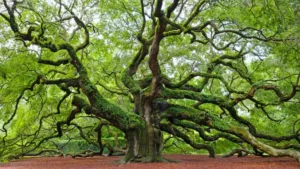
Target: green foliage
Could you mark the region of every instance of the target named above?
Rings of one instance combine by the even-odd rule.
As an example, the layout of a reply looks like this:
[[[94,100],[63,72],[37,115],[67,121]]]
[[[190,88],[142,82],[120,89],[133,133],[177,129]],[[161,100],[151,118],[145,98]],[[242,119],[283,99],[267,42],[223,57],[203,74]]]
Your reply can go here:
[[[264,0],[182,1],[167,15],[175,1],[164,0],[161,10],[152,1],[106,0],[75,0],[66,5],[63,1],[31,0],[33,1],[4,1],[0,3],[0,31],[0,162],[49,149],[59,150],[64,154],[76,154],[86,150],[99,151],[98,136],[101,125],[102,139],[103,143],[115,147],[122,148],[126,147],[126,132],[144,127],[148,123],[158,130],[161,124],[167,124],[185,133],[193,142],[211,146],[219,155],[241,146],[233,141],[222,137],[212,141],[205,141],[194,128],[186,124],[186,128],[174,124],[175,120],[187,120],[196,127],[213,128],[211,133],[205,132],[209,137],[222,132],[235,138],[242,136],[233,129],[238,126],[255,128],[256,132],[250,130],[254,136],[261,134],[259,140],[272,146],[299,145],[299,141],[294,138],[277,141],[267,138],[296,134],[300,124],[298,111],[300,107],[299,88],[299,37],[299,2],[294,0]],[[175,137],[171,132],[165,135],[166,144],[165,153],[189,153],[194,154],[207,153],[207,150],[195,150],[180,137]],[[166,102],[166,109],[154,110],[154,99]],[[74,101],[77,96],[85,102],[78,106]],[[20,2],[14,8],[13,2]],[[104,153],[109,153],[106,147]],[[243,146],[250,149],[250,145]]]

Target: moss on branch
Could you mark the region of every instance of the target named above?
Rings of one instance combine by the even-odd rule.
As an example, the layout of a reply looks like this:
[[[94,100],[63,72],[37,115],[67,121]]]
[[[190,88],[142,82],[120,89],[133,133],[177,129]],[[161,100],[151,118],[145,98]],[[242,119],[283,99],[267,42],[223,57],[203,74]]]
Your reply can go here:
[[[232,134],[238,137],[248,143],[255,148],[256,148],[272,156],[289,156],[295,158],[300,161],[300,152],[299,152],[295,150],[277,149],[264,143],[260,141],[247,130],[243,127],[239,127],[239,124],[237,123],[232,122],[228,123],[228,122],[221,119],[217,116],[203,112],[199,112],[198,110],[181,106],[172,106],[163,113],[163,117],[168,118],[169,118],[171,122],[175,119],[192,121],[199,125],[205,125],[218,130],[222,132],[224,132]]]
[[[228,98],[215,96],[213,95],[208,95],[192,91],[184,90],[174,90],[166,88],[163,88],[161,93],[164,98],[181,99],[190,99],[200,101],[203,103],[212,103],[220,106],[221,107],[230,108],[234,106],[235,104],[236,103],[232,100]]]
[[[204,144],[200,144],[195,142],[191,140],[189,136],[185,134],[178,129],[165,124],[162,124],[161,126],[162,130],[175,135],[177,137],[181,138],[181,139],[192,147],[196,149],[206,149],[209,153],[209,157],[213,157],[213,158],[215,157],[215,153],[213,148],[211,146]]]
[[[200,125],[204,125],[208,119],[208,115],[206,112],[202,112],[196,109],[177,105],[172,105],[171,107],[166,110],[162,113],[162,118],[175,119],[185,120],[189,120],[194,122]]]
[[[128,71],[129,70],[125,70],[122,75],[122,79],[121,79],[123,83],[129,90],[132,94],[138,94],[141,90],[140,86],[138,84],[133,78]]]
[[[200,137],[204,140],[207,141],[215,141],[221,138],[224,138],[233,142],[238,143],[244,143],[242,142],[244,141],[239,138],[226,133],[221,132],[214,135],[209,135],[205,134],[205,133],[201,126],[198,125],[192,122],[188,121],[176,120],[176,119],[172,121],[172,123],[178,126],[180,126],[184,128],[189,128],[194,130],[198,132]]]
[[[100,95],[98,95],[96,100],[92,102],[93,107],[92,105],[91,107],[88,102],[84,99],[80,97],[76,96],[73,99],[73,100],[72,104],[77,106],[84,110],[87,114],[93,114],[100,117],[105,119],[111,122],[112,125],[122,130],[127,130],[131,128],[136,128],[141,127],[143,126],[143,122],[141,120],[139,116],[131,112],[126,112],[123,110],[118,106],[112,103],[111,103],[105,99]]]

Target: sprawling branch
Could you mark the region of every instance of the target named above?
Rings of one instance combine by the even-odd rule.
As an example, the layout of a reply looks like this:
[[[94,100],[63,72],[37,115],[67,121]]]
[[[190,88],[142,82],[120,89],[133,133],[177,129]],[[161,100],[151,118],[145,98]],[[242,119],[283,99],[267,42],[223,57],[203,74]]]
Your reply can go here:
[[[188,135],[185,134],[178,129],[174,127],[172,127],[168,125],[161,124],[161,126],[162,130],[182,139],[188,144],[192,147],[196,149],[205,149],[209,152],[209,156],[211,157],[215,157],[215,153],[212,147],[208,146],[210,145],[200,144],[196,143],[191,140]]]
[[[206,0],[201,0],[203,1],[199,1],[194,7],[191,14],[190,14],[188,18],[183,25],[185,26],[183,27],[187,27],[200,12],[200,9],[204,4],[205,6]]]
[[[257,131],[254,125],[247,120],[243,118],[238,115],[236,110],[232,108],[228,108],[228,112],[230,113],[231,117],[232,117],[238,122],[245,125],[249,128],[249,132],[254,136],[260,138],[262,138],[278,142],[287,141],[295,139],[297,139],[298,135],[296,134],[285,136],[280,136],[278,137],[265,134],[257,133]]]
[[[221,157],[230,157],[234,155],[234,154],[238,154],[238,157],[242,157],[246,155],[250,154],[252,153],[248,150],[244,149],[235,149],[233,150],[227,154],[226,154]],[[244,155],[243,153],[244,151]]]
[[[56,66],[64,65],[69,63],[69,60],[67,59],[63,59],[55,61],[50,60],[46,60],[40,59],[39,58],[38,63],[49,65]]]
[[[209,135],[205,134],[204,130],[198,125],[192,122],[187,121],[183,121],[175,119],[171,121],[173,124],[184,128],[189,128],[194,130],[198,132],[200,137],[204,140],[207,141],[215,141],[221,138],[224,138],[231,141],[232,142],[237,143],[241,143],[244,142],[240,139],[229,134],[220,132],[220,133],[213,135]]]
[[[164,112],[163,116],[166,118],[173,118],[181,120],[187,120],[192,121],[198,124],[199,125],[205,125],[218,130],[222,132],[224,132],[232,134],[240,138],[254,147],[273,156],[290,156],[295,158],[300,161],[300,154],[299,152],[294,150],[278,149],[275,148],[265,144],[260,141],[247,130],[241,127],[238,127],[238,124],[233,124],[227,123],[221,120],[220,118],[204,112],[199,112],[199,111],[181,106],[172,106]]]
[[[75,46],[75,51],[79,51],[86,48],[89,45],[90,41],[89,32],[87,27],[85,23],[77,16],[75,14],[72,10],[73,9],[71,9],[61,1],[59,1],[59,4],[62,6],[71,14],[75,21],[78,26],[84,29],[85,37],[83,42],[76,47]]]
[[[289,95],[285,95],[279,88],[278,86],[271,84],[254,84],[248,93],[248,94],[242,97],[240,97],[236,98],[236,102],[238,102],[249,98],[253,98],[258,90],[266,90],[266,91],[270,90],[274,92],[278,97],[279,98],[279,102],[286,102],[293,98],[299,91],[298,86],[299,86],[299,82],[300,74],[299,74],[295,83],[295,84],[292,85],[292,91]]]
[[[190,99],[194,100],[199,101],[202,103],[212,103],[220,106],[221,107],[230,108],[234,106],[235,104],[233,101],[233,100],[223,97],[216,96],[212,95],[208,95],[191,91],[183,90],[174,90],[166,88],[163,88],[162,91],[161,95],[165,98],[170,99]]]
[[[175,10],[179,3],[179,0],[173,0],[172,4],[167,8],[167,13],[166,17],[169,18],[170,18],[173,11]]]
[[[33,91],[33,90],[35,86],[36,85],[40,83],[41,78],[39,75],[36,80],[29,86],[31,87],[28,87],[22,90],[21,94],[19,96],[16,100],[16,102],[14,110],[12,114],[9,119],[5,122],[4,123],[2,127],[3,130],[1,131],[5,132],[5,135],[2,140],[3,140],[4,146],[5,144],[5,139],[7,136],[7,131],[6,126],[13,120],[17,113],[20,101],[25,93],[25,92],[29,90],[29,91]]]
[[[186,90],[191,89],[194,91],[201,92],[207,83],[209,79],[217,79],[221,81],[225,86],[228,91],[228,92],[233,93],[242,94],[246,94],[242,91],[238,91],[232,88],[228,82],[221,76],[214,74],[210,74],[212,73],[208,70],[209,73],[202,73],[200,72],[196,73],[192,73],[190,74],[185,78],[179,82],[177,83],[172,83],[172,80],[170,80],[166,78],[163,79],[163,82],[165,86],[171,89],[181,88]],[[205,78],[203,81],[203,85],[197,85],[201,87],[194,87],[190,85],[185,85],[194,78],[197,77],[201,77]]]

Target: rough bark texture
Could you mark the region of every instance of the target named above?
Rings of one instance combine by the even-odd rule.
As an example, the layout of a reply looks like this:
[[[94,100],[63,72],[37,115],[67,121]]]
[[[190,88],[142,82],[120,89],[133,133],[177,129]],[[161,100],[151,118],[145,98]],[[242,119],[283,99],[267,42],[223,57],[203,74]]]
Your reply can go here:
[[[126,131],[127,152],[123,159],[120,161],[121,163],[136,162],[155,162],[166,161],[162,156],[163,142],[163,137],[162,133],[160,129],[160,123],[161,118],[157,117],[157,112],[152,108],[152,104],[142,99],[139,103],[140,104],[135,107],[140,111],[136,113],[138,113],[144,122],[142,127]]]

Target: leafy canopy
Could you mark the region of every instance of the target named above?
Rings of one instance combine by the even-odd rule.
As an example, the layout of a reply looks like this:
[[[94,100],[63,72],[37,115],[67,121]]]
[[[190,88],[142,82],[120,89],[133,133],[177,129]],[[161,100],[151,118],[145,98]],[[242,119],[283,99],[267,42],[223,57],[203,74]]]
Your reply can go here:
[[[170,147],[178,147],[177,151],[187,149],[185,143],[194,149],[207,149],[212,157],[213,148],[218,153],[225,153],[237,147],[243,152],[259,155],[290,156],[300,159],[299,150],[300,135],[299,96],[299,18],[299,2],[291,0],[201,0],[142,0],[138,1],[118,0],[22,0],[3,0],[0,4],[0,112],[0,139],[0,155],[2,160],[17,158],[28,155],[51,154],[80,154],[80,148],[74,152],[67,150],[66,146],[78,145],[92,150],[93,154],[102,154],[105,147],[112,152],[117,151],[124,153],[127,142],[124,133],[153,125],[164,133],[165,152],[174,152]],[[159,106],[159,114],[155,108],[155,102],[167,105],[163,110]],[[149,117],[145,117],[147,106],[151,109]]]

